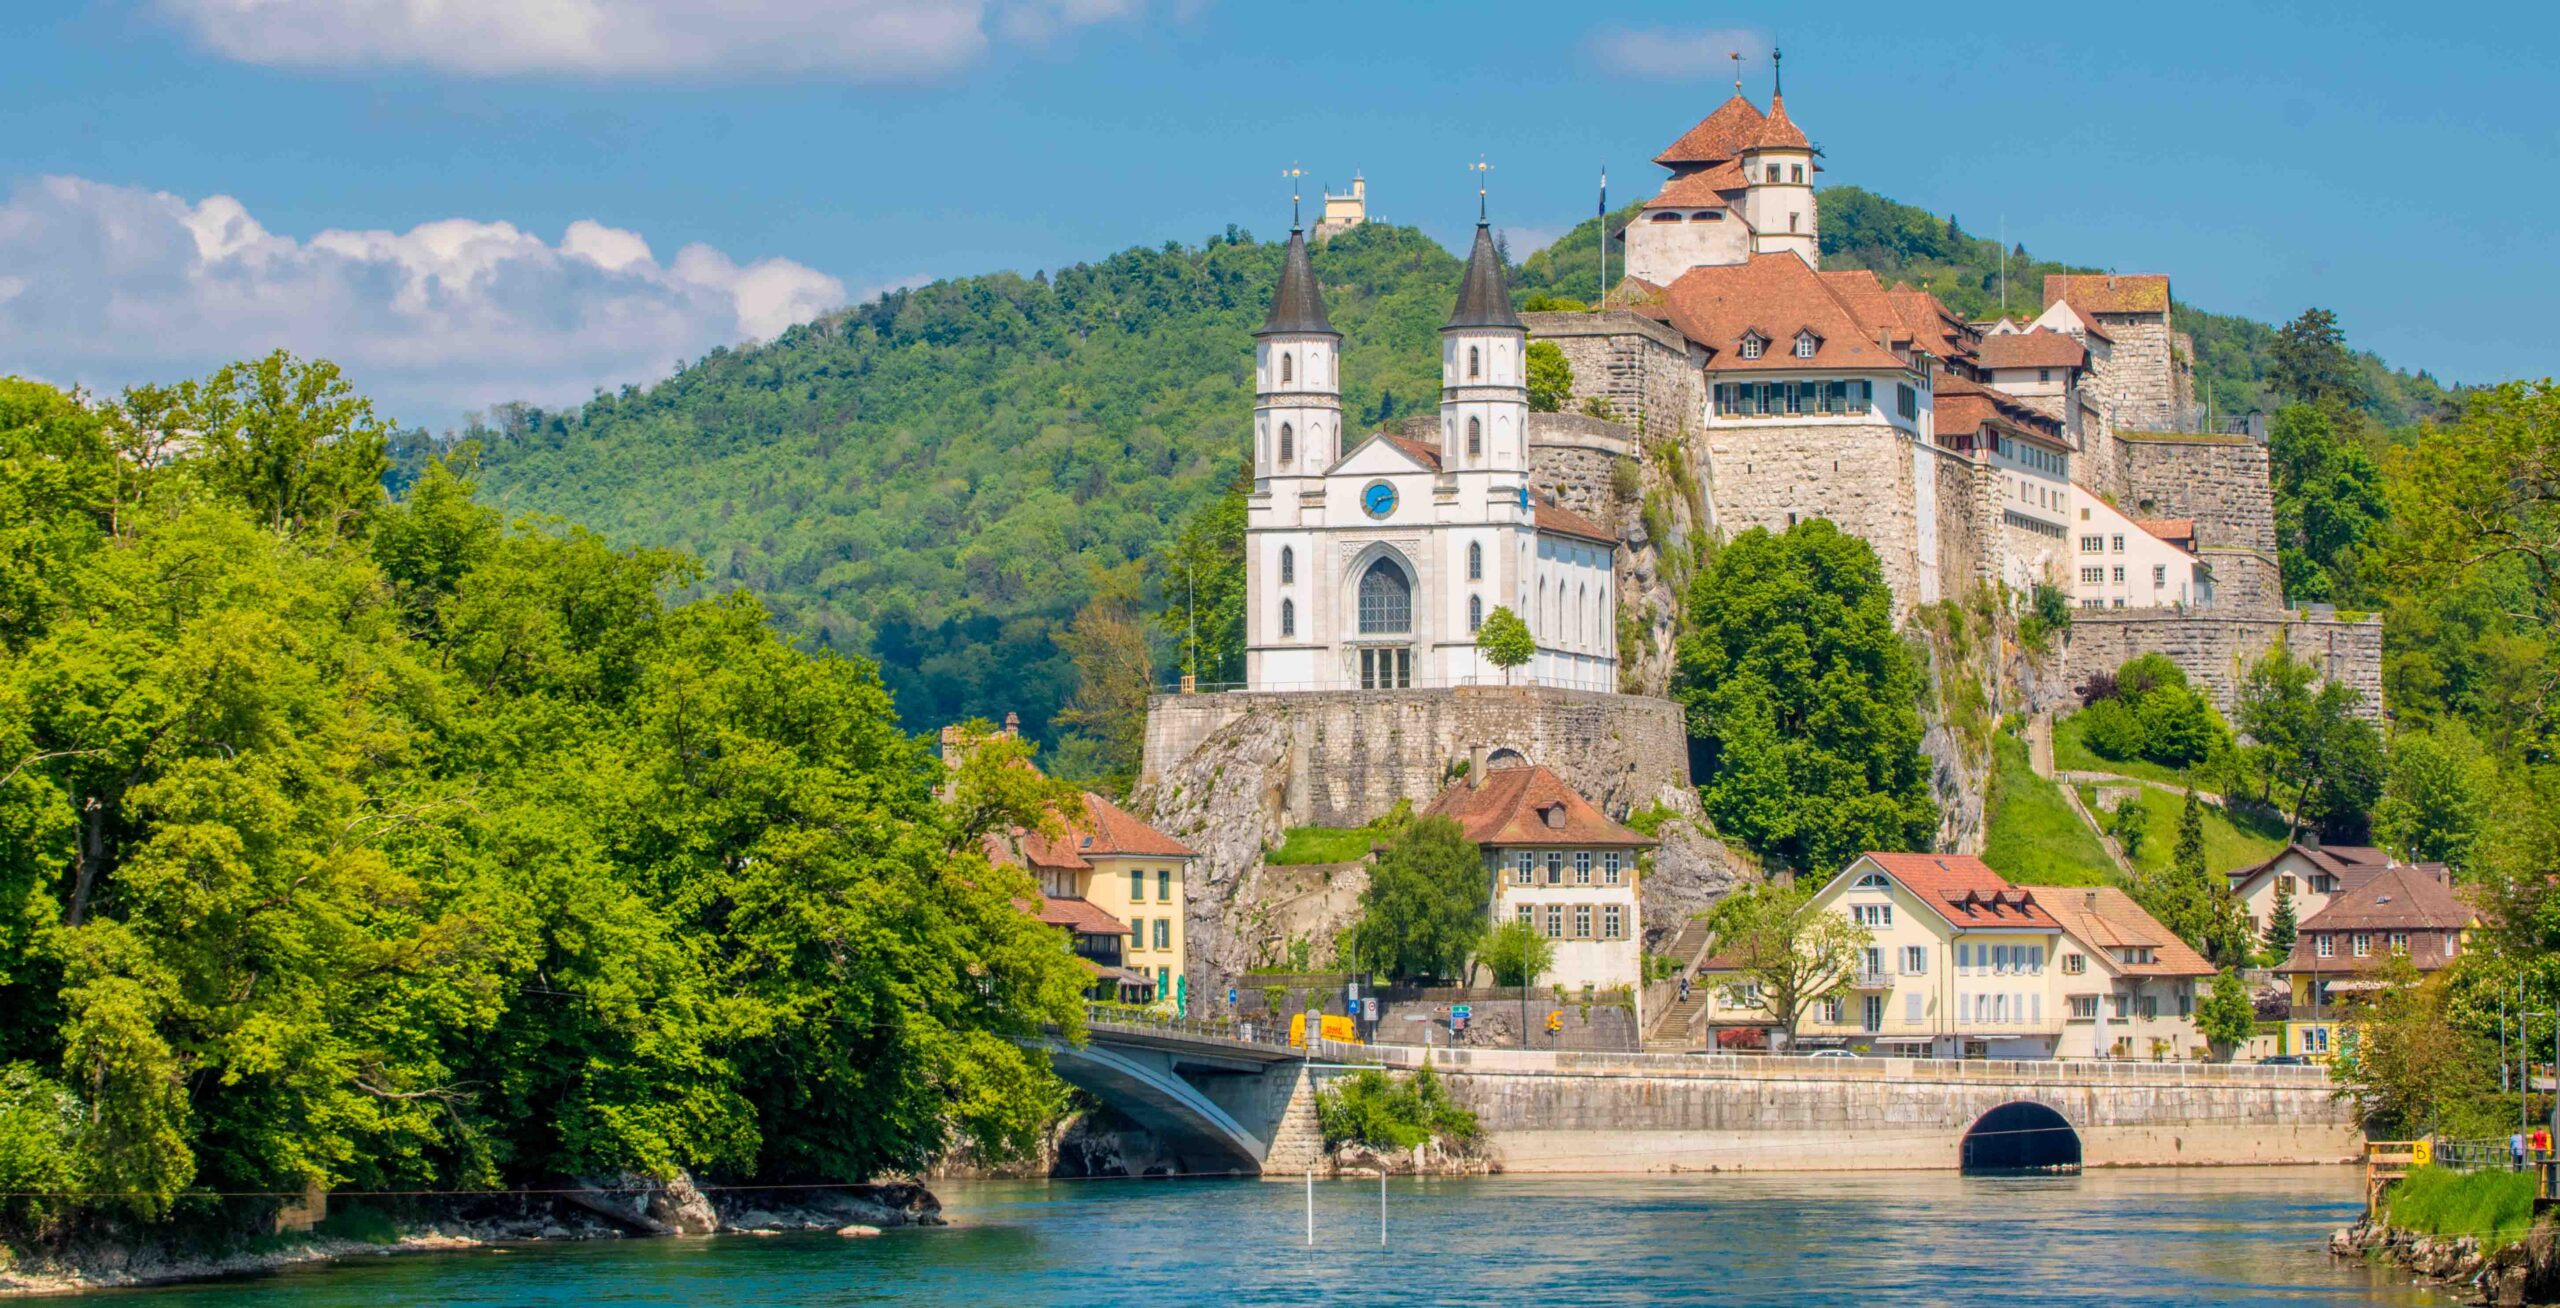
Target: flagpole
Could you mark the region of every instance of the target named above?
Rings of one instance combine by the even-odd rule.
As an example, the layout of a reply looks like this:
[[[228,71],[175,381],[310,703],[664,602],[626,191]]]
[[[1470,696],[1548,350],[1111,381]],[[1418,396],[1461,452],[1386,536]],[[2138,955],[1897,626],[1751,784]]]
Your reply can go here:
[[[1598,208],[1599,222],[1599,295],[1594,305],[1598,309],[1605,309],[1608,263],[1607,255],[1606,194],[1607,181],[1605,165],[1601,171]]]

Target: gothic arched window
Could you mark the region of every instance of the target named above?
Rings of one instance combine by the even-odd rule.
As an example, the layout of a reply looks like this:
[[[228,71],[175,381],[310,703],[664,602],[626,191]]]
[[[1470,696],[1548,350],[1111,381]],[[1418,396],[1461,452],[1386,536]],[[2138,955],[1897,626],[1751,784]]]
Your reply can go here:
[[[1294,457],[1294,431],[1292,425],[1284,422],[1280,428],[1278,461],[1284,465],[1290,464]]]
[[[1280,380],[1284,385],[1293,382],[1293,356],[1284,353],[1281,357],[1281,367]]]
[[[1481,456],[1482,451],[1482,433],[1480,418],[1470,416],[1467,422],[1467,432],[1466,453],[1471,457]]]
[[[1284,598],[1281,602],[1279,615],[1280,627],[1280,635],[1285,638],[1294,637],[1295,631],[1294,606],[1292,601]]]
[[[1469,603],[1469,632],[1474,633],[1480,631],[1483,620],[1483,609],[1481,596],[1471,596]]]
[[[1360,634],[1404,634],[1412,630],[1412,584],[1404,571],[1389,559],[1381,558],[1374,561],[1362,575],[1357,588],[1357,625]]]
[[[1471,345],[1468,350],[1468,361],[1467,374],[1470,379],[1475,379],[1481,377],[1481,357],[1480,348]]]
[[[1483,575],[1483,551],[1480,543],[1470,543],[1468,550],[1468,579],[1472,581],[1481,580]]]
[[[1292,547],[1284,546],[1279,555],[1279,579],[1282,584],[1291,584],[1294,580],[1294,553]]]

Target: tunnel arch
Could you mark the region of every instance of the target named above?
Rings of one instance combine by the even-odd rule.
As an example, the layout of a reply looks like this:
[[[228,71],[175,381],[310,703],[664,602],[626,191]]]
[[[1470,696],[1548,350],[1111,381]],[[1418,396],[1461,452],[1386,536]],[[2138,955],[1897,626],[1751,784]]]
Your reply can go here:
[[[1978,1117],[1967,1130],[1961,1142],[1961,1169],[1964,1173],[2075,1170],[2082,1164],[2082,1143],[2078,1133],[2061,1113],[2046,1105],[2029,1101],[2014,1101],[1998,1105]]]

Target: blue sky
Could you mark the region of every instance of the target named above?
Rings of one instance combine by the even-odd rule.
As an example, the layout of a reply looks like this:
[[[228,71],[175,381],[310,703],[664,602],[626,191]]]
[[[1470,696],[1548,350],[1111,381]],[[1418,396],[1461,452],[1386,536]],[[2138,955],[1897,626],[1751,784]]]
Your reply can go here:
[[[1747,89],[1765,97],[1770,44],[1785,48],[1790,111],[1826,152],[1829,175],[2023,241],[2037,254],[2172,274],[2182,300],[2277,321],[2312,303],[2335,309],[2355,344],[2456,381],[2549,375],[2560,346],[2560,273],[2546,216],[2560,199],[2560,115],[2551,103],[2560,29],[2547,6],[2058,6],[1866,6],[1247,4],[1189,0],[56,0],[0,13],[13,76],[0,84],[0,369],[97,387],[181,375],[270,344],[338,358],[400,417],[437,425],[507,397],[560,403],[889,285],[1002,268],[1037,269],[1241,224],[1269,236],[1286,225],[1283,167],[1298,160],[1316,183],[1367,173],[1374,213],[1460,240],[1474,208],[1466,161],[1490,157],[1494,208],[1518,255],[1588,214],[1603,164],[1618,203],[1652,191],[1651,155],[1731,91],[1729,49],[1748,51]]]

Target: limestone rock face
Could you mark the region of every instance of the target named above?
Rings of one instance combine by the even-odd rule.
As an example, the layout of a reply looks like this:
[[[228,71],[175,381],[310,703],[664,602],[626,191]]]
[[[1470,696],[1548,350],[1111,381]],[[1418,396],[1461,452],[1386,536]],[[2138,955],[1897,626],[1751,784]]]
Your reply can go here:
[[[1238,975],[1253,964],[1252,909],[1265,898],[1262,852],[1283,835],[1282,807],[1291,771],[1292,743],[1288,723],[1276,715],[1246,714],[1219,727],[1186,757],[1168,762],[1154,784],[1133,796],[1133,810],[1199,854],[1188,889],[1186,927],[1192,984],[1205,987],[1215,979]]]
[[[646,1209],[647,1216],[661,1224],[672,1234],[680,1236],[709,1236],[721,1227],[718,1213],[688,1175],[680,1172],[659,1189],[649,1193]]]
[[[1692,791],[1684,795],[1684,816],[1663,821],[1655,833],[1659,842],[1640,889],[1645,942],[1649,948],[1658,948],[1678,933],[1683,925],[1738,889],[1763,879],[1753,866],[1710,834]]]

